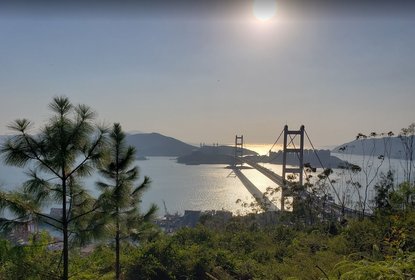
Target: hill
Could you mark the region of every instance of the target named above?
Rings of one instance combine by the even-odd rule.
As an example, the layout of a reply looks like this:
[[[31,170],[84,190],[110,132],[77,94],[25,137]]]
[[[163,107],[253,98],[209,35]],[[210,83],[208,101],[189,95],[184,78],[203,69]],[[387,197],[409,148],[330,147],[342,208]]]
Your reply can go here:
[[[230,146],[203,146],[189,154],[182,156],[178,157],[177,162],[179,163],[191,165],[206,164],[232,164],[234,161],[234,155],[235,151],[234,147]],[[256,156],[258,154],[255,152],[247,149],[243,149],[243,154],[246,155]]]
[[[141,157],[150,156],[168,156],[175,157],[185,155],[190,153],[197,148],[196,147],[185,143],[174,138],[162,135],[158,133],[140,133],[136,134],[131,134],[127,135],[127,143],[135,147],[137,151],[137,156]]]
[[[157,133],[138,133],[134,134],[127,134],[127,143],[135,147],[137,151],[137,157],[156,156],[167,156],[176,157],[188,154],[197,149],[196,147],[185,143],[181,141],[171,137],[165,136],[161,134]],[[0,135],[0,143],[3,143],[6,139],[11,137],[6,135]]]
[[[386,157],[400,159],[405,159],[407,155],[410,155],[411,147],[411,141],[412,143],[412,156],[415,157],[415,136],[409,136],[407,137],[393,137],[371,138],[358,139],[338,146],[332,150],[332,152],[339,153],[362,155],[384,156]]]
[[[347,166],[347,162],[342,160],[335,156],[331,155],[330,150],[309,150],[305,149],[303,154],[304,158],[304,164],[316,168],[320,168],[322,164],[326,168],[337,168],[341,166]],[[276,164],[283,164],[283,154],[282,150],[277,152],[271,152],[268,158],[269,159],[265,158],[264,162],[268,162]],[[287,164],[295,166],[299,165],[299,160],[298,155],[293,153],[289,153],[286,158]]]

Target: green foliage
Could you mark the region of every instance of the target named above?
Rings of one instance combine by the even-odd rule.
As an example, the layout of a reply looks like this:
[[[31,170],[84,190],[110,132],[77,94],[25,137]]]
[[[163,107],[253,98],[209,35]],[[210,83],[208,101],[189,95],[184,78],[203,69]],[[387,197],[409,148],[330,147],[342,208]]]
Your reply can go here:
[[[26,173],[29,178],[23,186],[23,190],[16,193],[7,193],[0,196],[0,207],[8,210],[15,216],[9,219],[5,218],[1,220],[3,226],[12,222],[25,223],[29,221],[41,221],[50,225],[62,232],[63,240],[62,258],[63,270],[63,279],[69,279],[69,234],[79,238],[83,236],[88,227],[82,220],[86,219],[88,215],[94,212],[98,207],[94,200],[86,191],[81,183],[81,179],[91,174],[95,167],[101,166],[106,145],[105,137],[106,130],[93,124],[95,114],[87,105],[74,106],[67,97],[55,97],[49,106],[53,114],[36,135],[30,135],[31,122],[25,119],[19,119],[13,122],[9,127],[16,135],[9,138],[1,147],[0,151],[6,164],[24,168],[31,167]],[[51,203],[58,203],[63,211],[59,218],[41,212],[42,207]],[[21,199],[13,199],[19,196]]]
[[[60,252],[56,251],[52,251],[48,248],[50,244],[54,243],[52,239],[45,233],[37,235],[33,235],[27,245],[13,245],[5,240],[0,240],[0,279],[9,280],[28,279],[32,280],[51,279],[60,279],[60,271],[59,266]]]
[[[415,185],[408,182],[402,182],[398,187],[398,189],[391,194],[391,199],[394,207],[396,211],[413,211],[415,208],[415,199],[414,201],[415,193]]]
[[[102,245],[93,249],[92,253],[84,253],[78,250],[72,252],[71,272],[71,279],[81,280],[86,279],[114,279],[115,275],[114,270],[114,266],[113,249],[107,246]]]
[[[140,253],[131,260],[132,265],[128,269],[128,279],[207,279],[207,273],[219,279],[277,279],[292,276],[304,277],[309,270],[296,270],[293,262],[301,261],[302,265],[311,255],[316,253],[316,260],[320,255],[317,251],[327,250],[317,247],[322,238],[317,232],[310,241],[307,234],[297,236],[295,232],[282,226],[264,229],[242,228],[236,233],[232,231],[213,231],[200,226],[195,229],[185,229],[181,230],[171,237],[167,237],[139,249]],[[327,256],[322,254],[326,259],[325,264],[329,268],[333,261],[333,254]],[[320,275],[318,270],[313,267],[314,263],[310,261],[308,265],[316,275]]]
[[[214,277],[218,279],[407,279],[415,273],[415,257],[412,234],[415,223],[415,214],[407,212],[405,216],[386,216],[381,219],[350,220],[344,228],[340,227],[336,235],[328,233],[326,224],[296,230],[289,226],[254,227],[249,223],[243,223],[240,217],[229,223],[227,227],[211,229],[205,226],[181,229],[172,236],[160,235],[150,242],[143,242],[137,246],[125,244],[122,248],[120,258],[123,265],[123,279],[210,279]],[[41,244],[41,246],[14,246],[5,241],[0,241],[0,279],[46,279],[54,279],[52,275],[59,275],[59,258],[60,252],[47,250],[47,244],[52,241],[43,237],[33,240],[33,244]],[[96,246],[89,252],[72,247],[70,265],[71,279],[114,279],[114,244]],[[238,225],[237,230],[232,230],[232,225]],[[19,269],[23,264],[26,270]]]
[[[138,249],[134,257],[130,259],[127,271],[127,279],[208,279],[212,276],[218,279],[404,279],[413,274],[414,265],[412,252],[413,247],[406,247],[409,234],[403,229],[407,227],[412,231],[413,217],[407,214],[400,220],[393,216],[388,217],[389,221],[374,219],[350,220],[344,228],[334,225],[338,229],[333,236],[328,230],[328,223],[296,230],[288,226],[266,227],[254,227],[249,223],[243,223],[240,218],[232,220],[222,230],[216,227],[212,230],[201,226],[194,229],[184,229],[169,237],[164,237]],[[393,236],[397,241],[387,240],[387,236]],[[393,227],[385,227],[385,222]]]
[[[125,135],[122,131],[120,124],[115,123],[111,132],[110,137],[109,160],[99,170],[100,174],[107,180],[97,182],[98,187],[101,189],[102,193],[99,198],[99,202],[102,213],[103,222],[98,220],[98,223],[103,224],[109,232],[110,237],[115,239],[115,257],[116,279],[120,279],[121,275],[120,250],[121,241],[127,239],[138,238],[143,230],[143,225],[151,219],[158,208],[154,205],[144,214],[140,214],[140,205],[142,193],[149,187],[150,180],[146,176],[143,182],[137,186],[133,186],[138,179],[138,167],[132,165],[135,159],[135,151],[134,147],[126,145]]]
[[[368,219],[362,220],[354,220],[350,221],[348,226],[342,233],[347,242],[349,250],[348,253],[360,253],[364,255],[369,256],[372,254],[374,245],[380,247],[383,239],[383,235],[382,228],[379,228],[376,223]]]
[[[386,214],[391,212],[393,206],[393,202],[391,201],[393,194],[394,183],[393,172],[389,170],[386,175],[382,173],[381,173],[380,177],[380,181],[375,184],[374,189],[376,193],[375,198],[374,197],[375,201],[376,210],[380,212],[381,215]]]
[[[410,279],[415,273],[415,253],[411,253],[397,257],[387,261],[379,261],[375,262],[368,260],[353,261],[347,260],[338,263],[330,274],[334,277],[341,275],[336,279],[346,280],[363,279],[361,280],[378,279]]]

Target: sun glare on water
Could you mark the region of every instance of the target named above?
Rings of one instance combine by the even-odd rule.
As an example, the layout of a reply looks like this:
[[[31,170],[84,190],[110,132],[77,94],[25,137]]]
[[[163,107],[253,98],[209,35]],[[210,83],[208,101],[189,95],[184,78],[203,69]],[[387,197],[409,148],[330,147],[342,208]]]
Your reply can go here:
[[[253,5],[253,13],[255,17],[256,18],[261,21],[267,21],[271,19],[275,16],[276,12],[276,1],[274,0],[254,0]]]

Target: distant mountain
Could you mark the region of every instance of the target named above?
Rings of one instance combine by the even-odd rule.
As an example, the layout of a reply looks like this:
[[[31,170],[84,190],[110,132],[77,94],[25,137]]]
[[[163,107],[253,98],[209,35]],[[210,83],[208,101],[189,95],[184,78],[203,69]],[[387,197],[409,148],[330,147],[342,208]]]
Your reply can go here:
[[[382,156],[399,159],[405,159],[406,153],[410,151],[410,145],[407,146],[403,143],[413,143],[412,154],[415,159],[415,140],[414,136],[399,138],[401,137],[368,138],[355,140],[341,145],[333,149],[332,152],[339,153],[349,154],[364,155],[372,155],[377,157]]]
[[[201,152],[207,154],[218,154],[234,156],[235,152],[235,147],[233,146],[223,146],[225,145],[218,146],[220,145],[214,146],[208,146],[206,145],[201,147],[196,151]],[[243,155],[249,155],[253,156],[254,155],[258,155],[256,152],[248,149],[243,148]]]
[[[128,144],[135,147],[137,151],[137,157],[142,158],[148,156],[163,156],[176,157],[188,154],[197,149],[196,147],[185,143],[174,138],[162,135],[158,133],[139,133],[135,134],[127,134],[126,139]],[[0,143],[2,143],[11,136],[0,135]]]
[[[303,154],[304,166],[310,166],[308,167],[318,168],[322,167],[327,168],[338,168],[342,166],[347,166],[348,162],[342,160],[335,156],[331,155],[330,150],[313,150],[305,149]],[[265,157],[263,160],[264,162],[268,162],[276,164],[283,164],[283,151],[276,152],[271,152],[268,158]],[[286,159],[287,164],[295,166],[299,165],[299,158],[297,154],[293,153],[288,153]]]
[[[135,147],[137,151],[137,156],[141,157],[150,156],[165,156],[176,157],[188,154],[195,150],[196,147],[185,143],[174,138],[162,135],[158,133],[141,133],[137,134],[127,134],[126,140],[128,144]]]

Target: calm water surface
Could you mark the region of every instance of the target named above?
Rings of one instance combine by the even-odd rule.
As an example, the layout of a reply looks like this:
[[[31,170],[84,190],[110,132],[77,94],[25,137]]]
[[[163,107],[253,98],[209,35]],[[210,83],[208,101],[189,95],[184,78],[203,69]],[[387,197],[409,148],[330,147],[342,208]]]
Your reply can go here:
[[[229,175],[232,170],[226,169],[226,165],[186,165],[178,164],[174,158],[162,157],[150,157],[149,160],[135,162],[140,167],[140,180],[145,175],[150,177],[152,181],[151,186],[144,194],[142,200],[142,206],[145,210],[152,202],[159,206],[159,215],[164,215],[163,199],[165,202],[169,213],[182,213],[186,210],[227,210],[242,214],[249,210],[236,203],[237,199],[249,203],[254,201],[252,195],[236,177]],[[12,189],[17,188],[27,179],[23,169],[0,165],[0,186],[4,189]],[[276,188],[278,186],[254,169],[247,169],[242,172],[254,183],[261,192],[265,192],[268,187]],[[94,183],[99,177],[95,175],[83,181],[86,186],[94,196],[98,194]],[[402,163],[398,160],[384,161],[380,170],[386,172],[390,165],[398,170]],[[363,160],[361,156],[336,155],[349,161],[361,165]],[[272,164],[262,164],[276,173],[281,174],[281,166]],[[402,180],[403,174],[395,173],[396,181]],[[356,197],[356,191],[349,194],[351,198]],[[340,183],[335,186],[340,190],[344,186]],[[371,165],[376,166],[380,163],[375,160]],[[358,176],[355,180],[364,180],[363,176]],[[263,145],[261,150],[265,151],[268,147]],[[278,200],[278,195],[274,198]]]
[[[142,206],[145,210],[152,202],[159,206],[159,215],[164,215],[163,199],[170,213],[182,213],[186,210],[227,210],[237,213],[246,213],[247,209],[235,202],[239,199],[248,203],[254,201],[253,197],[238,179],[232,176],[228,176],[232,170],[225,169],[226,165],[185,165],[176,163],[176,160],[166,157],[150,157],[149,160],[141,161],[136,161],[140,171],[140,181],[144,176],[149,176],[152,182],[150,187],[144,194],[142,200]],[[19,187],[27,178],[23,169],[0,165],[0,186],[4,189],[11,190]],[[247,176],[254,182],[261,191],[265,191],[267,187],[272,186],[272,182],[260,175],[257,171],[251,170],[246,170]],[[93,195],[99,194],[95,187],[95,181],[100,178],[96,174],[83,182]],[[255,176],[259,177],[258,181],[255,181]]]

